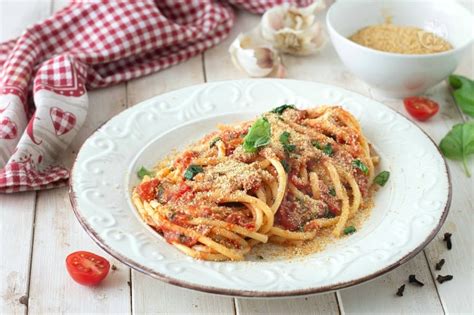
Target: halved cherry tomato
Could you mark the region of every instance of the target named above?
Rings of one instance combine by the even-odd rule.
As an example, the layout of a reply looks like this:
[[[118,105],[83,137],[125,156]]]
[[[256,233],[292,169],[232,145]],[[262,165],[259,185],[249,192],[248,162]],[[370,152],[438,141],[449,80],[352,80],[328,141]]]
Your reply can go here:
[[[158,179],[154,179],[145,182],[137,186],[137,192],[140,197],[144,200],[146,201],[150,201],[155,198],[155,191],[156,187],[160,184]]]
[[[95,254],[85,251],[77,251],[67,256],[66,261],[66,265],[68,272],[73,279],[78,283],[83,285],[87,285],[91,286],[96,285],[102,281],[107,275],[109,271],[110,267],[110,263],[104,258]]]
[[[420,121],[425,121],[435,115],[439,110],[439,104],[429,99],[424,97],[415,96],[413,97],[409,97],[404,99],[404,104],[407,111],[411,116]]]

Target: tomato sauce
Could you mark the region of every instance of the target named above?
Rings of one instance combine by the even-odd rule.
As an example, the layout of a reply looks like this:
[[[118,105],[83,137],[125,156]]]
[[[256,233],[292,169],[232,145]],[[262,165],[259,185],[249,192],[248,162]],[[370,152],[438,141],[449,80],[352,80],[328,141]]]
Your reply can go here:
[[[175,167],[180,166],[182,166],[184,170],[185,169],[190,165],[192,160],[199,155],[198,152],[187,150],[189,151],[185,151],[179,158],[177,158],[174,164]]]
[[[196,244],[198,239],[189,237],[176,231],[173,231],[168,229],[162,228],[162,232],[164,237],[168,243],[173,244],[173,243],[177,243],[190,247]]]
[[[280,207],[275,216],[275,220],[277,224],[288,230],[293,231],[300,229],[306,222],[310,220],[311,214],[308,208],[302,207],[302,206],[291,193],[287,193]]]
[[[137,187],[137,192],[142,199],[146,201],[150,201],[154,199],[156,193],[156,189],[159,184],[159,180],[157,179],[153,179],[151,180],[143,183],[138,186]]]
[[[253,218],[246,216],[242,213],[238,212],[234,212],[227,216],[225,220],[226,222],[238,225],[248,229],[255,229],[255,226],[253,222]]]

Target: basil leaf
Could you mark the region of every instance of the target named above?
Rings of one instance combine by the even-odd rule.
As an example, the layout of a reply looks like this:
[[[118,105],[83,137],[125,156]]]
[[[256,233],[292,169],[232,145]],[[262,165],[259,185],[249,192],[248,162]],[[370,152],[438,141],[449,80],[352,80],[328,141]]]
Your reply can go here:
[[[189,179],[187,180],[192,180],[198,173],[202,173],[203,172],[203,168],[200,166],[191,164],[187,169],[184,174],[184,178]]]
[[[268,144],[269,143],[269,139],[266,137],[259,137],[261,138],[257,138],[254,145],[255,147],[256,148],[264,146]]]
[[[222,139],[219,137],[217,137],[215,138],[210,142],[209,147],[210,148],[212,148],[215,144],[216,146],[216,143],[220,140]]]
[[[455,160],[462,160],[465,171],[468,177],[472,176],[467,164],[468,156],[474,154],[474,122],[467,122],[469,123],[459,124],[455,125],[441,141],[439,146],[441,151],[443,155],[450,159]]]
[[[368,168],[363,162],[358,159],[352,161],[352,165],[356,168],[360,169],[365,175],[368,175],[369,170],[368,169]]]
[[[390,176],[390,172],[386,171],[382,171],[374,178],[374,182],[380,186],[384,186],[388,180]]]
[[[311,140],[312,145],[318,149],[318,150],[322,150],[326,155],[331,156],[333,155],[334,151],[331,144],[330,143],[326,144],[323,148],[321,145],[317,140],[313,140],[312,142]]]
[[[334,152],[333,151],[332,145],[329,142],[323,149],[323,151],[326,155],[331,156],[332,156]]]
[[[289,142],[289,139],[290,133],[286,131],[285,131],[283,132],[282,132],[279,138],[281,144],[285,145],[286,143],[288,146]]]
[[[137,176],[141,179],[143,179],[145,175],[152,176],[153,174],[153,172],[149,170],[142,166],[139,170],[138,169]]]
[[[336,215],[329,210],[330,209],[326,207],[325,212],[323,217],[326,218],[334,218]]]
[[[162,184],[160,184],[157,189],[156,196],[155,194],[155,198],[160,204],[164,204],[165,202],[166,201],[162,200],[163,196],[165,190]]]
[[[251,126],[249,132],[244,138],[243,148],[247,152],[256,152],[259,147],[265,146],[269,144],[271,140],[271,128],[270,124],[266,118],[260,118]]]
[[[286,153],[288,153],[293,152],[296,148],[296,146],[289,143],[289,139],[290,133],[286,131],[284,131],[280,136],[279,140],[283,147]]]
[[[317,149],[322,150],[322,148],[320,144],[317,140],[313,140],[312,142],[311,140],[312,145],[317,148]]]
[[[457,75],[449,75],[449,83],[453,90],[452,93],[457,105],[460,107],[463,112],[472,117],[474,117],[474,81],[466,77]]]
[[[329,189],[328,193],[332,196],[336,196],[336,192],[334,188],[332,187],[330,188]]]
[[[286,160],[282,160],[281,163],[286,173],[289,173],[290,169],[291,169],[290,166]]]
[[[345,235],[351,234],[355,232],[356,232],[356,228],[353,226],[349,226],[347,227],[343,230],[343,231]]]
[[[286,110],[290,108],[292,109],[296,109],[295,105],[291,105],[285,104],[280,106],[279,106],[270,111],[272,112],[270,113],[274,113],[280,115]]]

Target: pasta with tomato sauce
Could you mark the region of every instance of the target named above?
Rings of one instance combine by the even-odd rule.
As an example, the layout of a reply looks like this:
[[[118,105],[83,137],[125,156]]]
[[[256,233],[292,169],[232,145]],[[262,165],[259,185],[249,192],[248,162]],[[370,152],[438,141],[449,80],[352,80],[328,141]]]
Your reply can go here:
[[[374,167],[379,158],[375,155],[363,134],[359,122],[348,112],[339,106],[325,106],[302,110],[290,105],[282,105],[254,120],[231,126],[219,126],[219,130],[209,134],[183,151],[163,160],[151,171],[145,171],[141,183],[132,191],[132,199],[141,217],[170,243],[186,254],[195,258],[214,261],[243,260],[256,244],[272,242],[297,246],[303,242],[317,238],[322,230],[331,229],[335,238],[343,235],[349,219],[369,204],[373,190],[370,189],[374,180]]]

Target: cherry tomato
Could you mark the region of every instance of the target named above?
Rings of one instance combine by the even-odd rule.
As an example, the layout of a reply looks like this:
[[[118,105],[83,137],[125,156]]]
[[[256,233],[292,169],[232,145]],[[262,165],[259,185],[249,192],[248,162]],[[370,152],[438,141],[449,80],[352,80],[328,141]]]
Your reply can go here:
[[[152,180],[145,182],[141,184],[137,187],[137,192],[140,197],[145,201],[149,201],[155,198],[155,191],[156,187],[160,184],[158,179],[152,179]]]
[[[75,281],[80,284],[85,285],[91,286],[96,285],[102,281],[107,275],[109,271],[110,267],[110,263],[104,258],[95,254],[85,251],[77,251],[67,256],[66,261],[66,265],[68,272],[73,279]]]
[[[420,121],[425,121],[435,115],[439,110],[439,104],[429,99],[424,97],[415,96],[413,97],[409,97],[404,99],[404,104],[407,111],[411,116]]]

